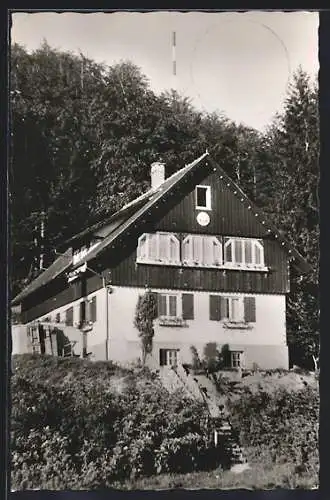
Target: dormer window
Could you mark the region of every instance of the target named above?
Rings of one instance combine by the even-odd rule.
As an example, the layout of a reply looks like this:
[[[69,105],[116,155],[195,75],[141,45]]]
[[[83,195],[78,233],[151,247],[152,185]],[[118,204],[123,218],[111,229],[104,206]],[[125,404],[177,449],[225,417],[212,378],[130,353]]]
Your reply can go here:
[[[189,235],[182,241],[182,256],[184,265],[195,266],[218,267],[222,266],[222,246],[217,237],[206,235]]]
[[[177,237],[171,233],[146,233],[141,236],[138,241],[137,256],[137,263],[146,263],[174,265],[180,264],[180,243]]]
[[[196,207],[197,209],[206,210],[211,210],[211,186],[208,186],[200,185],[196,187]]]
[[[224,246],[224,263],[226,267],[230,266],[240,268],[262,269],[265,267],[264,258],[264,250],[262,242],[256,239],[238,238],[226,238]]]
[[[80,261],[85,258],[87,254],[88,254],[101,243],[97,240],[92,240],[85,245],[81,247],[75,249],[73,253],[73,265],[75,265]]]

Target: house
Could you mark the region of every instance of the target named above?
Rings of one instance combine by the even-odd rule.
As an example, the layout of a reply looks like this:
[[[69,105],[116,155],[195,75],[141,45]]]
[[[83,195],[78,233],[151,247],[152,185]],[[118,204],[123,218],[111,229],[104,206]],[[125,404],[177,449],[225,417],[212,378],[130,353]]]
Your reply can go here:
[[[233,367],[288,368],[288,350],[286,338],[286,296],[290,290],[289,275],[290,266],[294,265],[303,273],[309,268],[301,256],[270,223],[214,160],[209,153],[205,153],[166,179],[164,163],[156,162],[151,167],[151,189],[128,204],[108,219],[80,233],[69,241],[67,247],[54,263],[14,298],[13,305],[20,305],[23,324],[35,326],[46,321],[70,327],[80,332],[82,353],[96,360],[111,360],[123,363],[141,357],[141,346],[134,320],[138,298],[147,288],[157,294],[158,316],[155,321],[152,360],[160,365],[191,361],[191,346],[195,346],[201,355],[206,343],[212,342],[229,348],[230,356],[229,364]]]

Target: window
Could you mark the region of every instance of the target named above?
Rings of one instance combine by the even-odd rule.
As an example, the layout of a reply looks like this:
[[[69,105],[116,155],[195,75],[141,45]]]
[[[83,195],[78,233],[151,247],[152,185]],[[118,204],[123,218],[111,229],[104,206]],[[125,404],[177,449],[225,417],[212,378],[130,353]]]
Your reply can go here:
[[[85,245],[79,248],[74,250],[73,255],[73,265],[77,264],[82,259],[95,248],[99,245],[100,241],[94,240],[92,240]]]
[[[180,245],[179,241],[175,235],[170,233],[145,233],[138,239],[137,258],[137,262],[143,262],[167,264],[180,264]]]
[[[222,246],[219,240],[213,236],[189,235],[183,240],[182,247],[182,257],[183,263],[187,265],[207,266],[214,267],[212,266],[220,267],[222,264]]]
[[[55,317],[55,321],[56,323],[60,323],[60,313],[57,313]]]
[[[160,349],[159,352],[160,366],[176,366],[178,363],[178,358],[179,350],[177,349]]]
[[[209,304],[210,308],[210,320],[217,321],[223,320],[223,321],[235,324],[240,323],[238,324],[256,323],[256,302],[255,297],[228,297],[217,295],[210,295],[210,300]]]
[[[264,268],[264,251],[262,243],[258,240],[253,239],[235,238],[226,238],[224,246],[224,262],[226,266],[241,267],[255,269]]]
[[[196,189],[196,208],[199,209],[207,210],[211,210],[211,187],[209,186],[197,186]]]
[[[231,368],[237,368],[241,367],[242,361],[242,352],[238,351],[231,351],[230,356],[231,354]]]
[[[186,320],[194,320],[194,295],[191,293],[174,294],[176,293],[155,293],[158,307],[157,308],[158,324],[161,326],[182,327],[187,325]]]
[[[221,297],[221,319],[225,320],[232,322],[238,322],[243,321],[242,301],[240,298],[232,297]]]
[[[158,294],[158,313],[159,317],[177,317],[178,315],[177,307],[178,303],[177,299],[177,295],[167,294]]]

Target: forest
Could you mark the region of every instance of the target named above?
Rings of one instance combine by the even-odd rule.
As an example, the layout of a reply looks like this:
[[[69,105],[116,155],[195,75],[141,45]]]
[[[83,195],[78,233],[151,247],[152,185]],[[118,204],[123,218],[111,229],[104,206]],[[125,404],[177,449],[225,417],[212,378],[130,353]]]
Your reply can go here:
[[[319,161],[318,79],[308,76],[301,67],[293,73],[283,107],[264,133],[234,122],[223,114],[202,112],[193,107],[189,99],[172,90],[157,95],[152,89],[146,75],[130,61],[121,61],[112,66],[100,64],[84,56],[54,49],[45,42],[37,50],[29,52],[22,46],[15,44],[11,48],[10,93],[10,112],[11,146],[9,179],[10,189],[11,297],[15,295],[40,273],[38,261],[40,253],[40,220],[45,219],[44,268],[55,259],[55,249],[70,237],[115,211],[149,188],[150,163],[161,158],[167,165],[167,176],[195,159],[207,149],[221,166],[283,233],[310,264],[313,271],[302,276],[291,271],[291,291],[287,303],[287,329],[291,358],[295,364],[314,369],[317,365],[319,346],[319,299],[318,295],[319,253]]]

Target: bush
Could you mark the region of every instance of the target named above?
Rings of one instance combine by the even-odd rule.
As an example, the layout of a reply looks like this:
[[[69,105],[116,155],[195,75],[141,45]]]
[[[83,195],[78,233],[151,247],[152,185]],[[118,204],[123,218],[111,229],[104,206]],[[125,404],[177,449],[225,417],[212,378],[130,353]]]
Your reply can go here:
[[[210,468],[218,466],[223,458],[215,453],[212,442],[212,430],[205,407],[202,403],[183,398],[181,393],[169,394],[147,369],[131,371],[124,371],[110,364],[94,364],[84,360],[59,360],[55,358],[28,356],[15,359],[15,368],[12,380],[12,422],[11,435],[12,457],[12,485],[13,489],[36,488],[63,489],[96,488],[108,486],[117,481],[164,472],[193,471],[205,466]],[[113,384],[123,377],[125,382],[120,392],[111,389],[111,379]]]
[[[230,402],[229,406],[232,417],[232,424],[240,436],[241,443],[250,451],[250,459],[253,460],[257,457],[274,464],[289,463],[294,465],[298,471],[308,469],[317,474],[318,466],[318,431],[319,395],[317,389],[309,388],[295,392],[280,389],[271,394],[261,391],[253,394],[246,389],[239,399]]]

